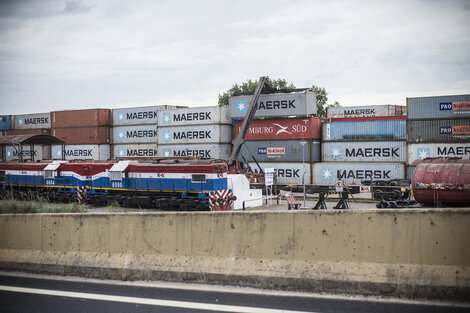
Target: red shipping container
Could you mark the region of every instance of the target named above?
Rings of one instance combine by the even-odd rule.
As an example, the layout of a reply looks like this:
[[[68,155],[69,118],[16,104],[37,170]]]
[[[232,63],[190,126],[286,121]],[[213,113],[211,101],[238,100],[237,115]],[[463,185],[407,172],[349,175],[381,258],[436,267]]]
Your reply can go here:
[[[110,128],[107,126],[96,126],[94,127],[82,127],[60,128],[56,128],[52,129],[52,135],[57,137],[62,140],[67,144],[106,144],[110,142]]]
[[[321,118],[295,118],[273,119],[263,119],[253,120],[244,139],[246,140],[270,140],[317,139],[321,139]],[[243,121],[235,121],[234,128],[234,134],[235,138],[239,134]]]
[[[51,112],[51,128],[58,128],[81,127],[106,126],[110,125],[111,109],[86,109],[84,110],[75,110],[59,111]]]
[[[41,134],[51,134],[51,129],[15,129],[11,130],[6,130],[2,131],[2,135],[6,136],[9,135],[22,135]]]

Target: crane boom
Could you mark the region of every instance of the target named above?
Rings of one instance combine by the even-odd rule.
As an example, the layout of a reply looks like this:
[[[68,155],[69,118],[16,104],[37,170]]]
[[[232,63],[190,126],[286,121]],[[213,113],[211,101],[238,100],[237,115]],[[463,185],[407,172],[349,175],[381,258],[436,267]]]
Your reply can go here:
[[[231,155],[229,159],[229,164],[233,164],[236,160],[239,153],[242,145],[244,142],[244,138],[247,132],[256,112],[258,99],[265,85],[269,85],[269,78],[265,76],[261,76],[259,82],[251,99],[249,105],[247,109],[247,113],[244,119],[239,133],[237,137],[233,141],[233,147]]]

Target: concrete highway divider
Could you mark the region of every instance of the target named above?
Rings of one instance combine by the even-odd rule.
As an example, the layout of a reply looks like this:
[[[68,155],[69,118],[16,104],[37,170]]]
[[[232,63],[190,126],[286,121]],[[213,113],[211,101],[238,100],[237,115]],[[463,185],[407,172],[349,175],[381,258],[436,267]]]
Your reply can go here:
[[[164,280],[230,284],[320,292],[339,292],[470,301],[470,209],[309,211],[258,212],[148,213],[72,214],[32,214],[0,216],[0,269],[101,278],[132,280]]]

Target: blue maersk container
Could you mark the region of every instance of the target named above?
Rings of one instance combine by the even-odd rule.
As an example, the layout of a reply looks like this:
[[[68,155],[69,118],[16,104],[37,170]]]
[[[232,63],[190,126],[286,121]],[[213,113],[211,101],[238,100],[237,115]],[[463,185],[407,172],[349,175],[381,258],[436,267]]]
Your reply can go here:
[[[0,115],[0,130],[9,130],[10,128],[10,116],[8,115]]]
[[[379,141],[402,140],[406,140],[406,119],[392,119],[390,120],[356,121],[333,122],[323,123],[322,134],[323,141]]]
[[[426,119],[450,119],[461,118],[466,119],[470,118],[470,94],[465,95],[439,96],[407,98],[407,118],[411,120]]]

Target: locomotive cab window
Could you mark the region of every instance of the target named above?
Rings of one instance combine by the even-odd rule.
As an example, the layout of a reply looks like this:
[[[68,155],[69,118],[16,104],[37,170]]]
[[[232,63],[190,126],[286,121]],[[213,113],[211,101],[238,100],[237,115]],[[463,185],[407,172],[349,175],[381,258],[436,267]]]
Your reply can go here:
[[[44,173],[44,177],[47,179],[54,178],[54,171],[52,170],[45,170]]]
[[[192,182],[197,182],[204,183],[206,182],[206,178],[205,174],[193,174],[192,177]]]
[[[6,179],[5,171],[0,171],[0,182],[3,183],[7,180]]]
[[[118,181],[122,180],[122,172],[112,171],[111,172],[110,170],[109,175],[110,180],[114,180],[114,181],[118,180]]]

